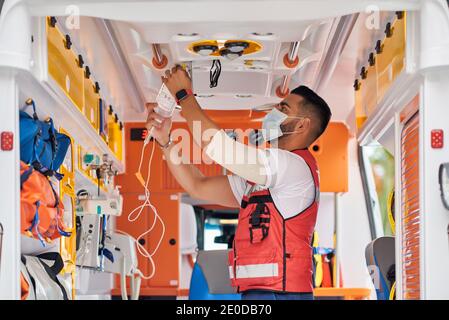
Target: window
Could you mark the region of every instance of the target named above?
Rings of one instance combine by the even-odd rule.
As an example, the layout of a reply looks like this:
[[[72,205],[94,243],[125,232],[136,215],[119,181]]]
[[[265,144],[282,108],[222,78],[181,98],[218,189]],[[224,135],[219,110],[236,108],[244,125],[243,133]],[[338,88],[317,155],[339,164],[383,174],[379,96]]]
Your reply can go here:
[[[393,235],[393,233],[388,214],[388,205],[390,194],[394,188],[394,158],[383,146],[377,144],[361,147],[361,161],[362,179],[364,183],[365,193],[367,200],[367,206],[373,239],[383,236]]]
[[[238,209],[213,209],[205,208],[200,205],[194,206],[198,230],[197,236],[198,250],[221,250],[231,248],[238,220]]]
[[[223,250],[228,248],[228,244],[227,242],[217,241],[217,239],[221,239],[223,236],[223,231],[221,227],[217,222],[218,221],[209,221],[211,220],[216,220],[214,219],[210,219],[209,217],[208,222],[207,220],[205,224],[204,235],[204,250]]]

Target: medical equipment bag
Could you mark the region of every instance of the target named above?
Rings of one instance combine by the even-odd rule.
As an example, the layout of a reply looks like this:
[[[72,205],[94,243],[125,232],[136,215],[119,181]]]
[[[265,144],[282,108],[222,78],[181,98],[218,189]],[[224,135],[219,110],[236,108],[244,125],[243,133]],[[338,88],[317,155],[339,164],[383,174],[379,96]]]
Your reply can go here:
[[[46,241],[48,242],[61,236],[70,236],[70,233],[65,231],[66,227],[63,220],[64,207],[58,196],[54,190],[48,177],[36,170],[31,166],[21,162],[20,166],[21,198],[21,232],[27,234],[31,237],[39,239],[44,246]]]
[[[20,111],[19,120],[20,118],[20,156],[21,160],[28,164],[31,164],[35,169],[48,176],[54,176],[59,179],[63,177],[57,172],[64,159],[70,144],[70,138],[66,135],[56,131],[51,117],[44,121],[39,120],[36,111],[36,107],[34,101],[29,99],[26,105],[32,105],[33,109],[32,117],[24,111]]]

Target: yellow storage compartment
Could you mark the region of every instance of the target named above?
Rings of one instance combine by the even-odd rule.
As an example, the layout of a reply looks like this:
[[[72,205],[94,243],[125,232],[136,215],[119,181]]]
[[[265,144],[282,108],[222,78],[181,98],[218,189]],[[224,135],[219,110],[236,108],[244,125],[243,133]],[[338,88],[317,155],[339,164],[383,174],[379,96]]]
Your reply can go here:
[[[64,206],[64,222],[71,233],[71,237],[61,237],[60,241],[60,253],[63,259],[65,265],[62,273],[71,273],[72,287],[72,297],[75,298],[75,280],[76,258],[76,231],[75,196],[75,184],[74,161],[74,157],[73,140],[69,134],[61,127],[60,132],[69,136],[71,140],[71,144],[70,145],[63,163],[60,168],[60,172],[64,175],[60,182],[60,198]]]
[[[406,36],[406,13],[399,13],[397,19],[392,23],[387,24],[385,32],[386,36],[384,42],[378,42],[376,47],[377,53],[378,87],[378,101],[381,101],[391,84],[404,68],[405,64]]]
[[[84,164],[83,159],[85,152],[84,148],[83,148],[80,146],[78,146],[77,149],[77,158],[78,170],[82,173],[83,173],[87,176],[89,175],[86,167]]]
[[[354,83],[355,105],[355,110],[356,124],[357,128],[359,128],[363,125],[367,118],[367,114],[363,106],[361,91],[362,84],[359,79],[356,79]]]
[[[120,161],[122,160],[123,138],[123,127],[122,123],[118,119],[118,115],[109,111],[108,122],[108,126],[109,146],[111,150],[117,157]],[[112,109],[109,110],[112,111]]]
[[[108,145],[111,151],[115,153],[115,138],[114,136],[115,132],[114,128],[116,123],[116,118],[118,122],[118,120],[117,115],[113,113],[113,111],[112,106],[109,106],[107,118],[108,128]]]
[[[62,181],[61,179],[61,183],[63,180],[68,186],[72,186],[72,188],[75,184],[74,171],[75,173],[74,162],[74,148],[73,139],[69,133],[64,129],[60,128],[60,132],[66,135],[70,138],[71,142],[63,162],[60,168],[60,172],[64,175]]]
[[[100,163],[100,158],[99,156],[92,153],[86,151],[82,146],[78,146],[78,167],[79,171],[92,180],[95,178],[95,177],[90,169],[90,165],[99,165]]]
[[[90,78],[85,77],[84,82],[84,93],[85,99],[84,110],[84,114],[96,131],[99,134],[100,122],[100,114],[99,109],[100,105],[100,96],[97,89],[98,84],[94,84]],[[88,76],[89,69],[86,66],[86,75]]]
[[[116,149],[115,153],[119,160],[122,161],[123,151],[123,126],[122,122],[119,122],[116,129],[117,130],[116,137]]]
[[[108,105],[106,101],[102,98],[100,98],[99,108],[100,124],[99,133],[103,140],[108,144],[109,143],[108,116]]]
[[[95,174],[95,171],[91,169],[90,165],[97,166],[101,164],[101,157],[98,155],[91,152],[87,152],[82,146],[78,146],[78,169],[82,175],[83,175],[94,184],[98,184],[98,180]],[[104,183],[103,179],[100,179],[100,187],[103,191],[107,191]]]
[[[358,113],[362,124],[370,115],[377,106],[377,81],[376,58],[374,54],[375,53],[371,53],[368,60],[369,64],[367,67],[362,68],[360,73],[361,79],[361,84],[359,88],[356,92],[361,97],[358,97],[359,109],[359,113],[356,112],[356,116]]]
[[[377,71],[376,57],[374,53],[370,53],[368,61],[369,63],[367,70],[367,76],[365,80],[365,84],[363,90],[364,99],[367,101],[365,103],[368,116],[373,112],[376,107],[378,102],[377,98],[378,92],[377,94],[378,89],[377,78],[378,78]]]
[[[72,282],[72,297],[76,296],[75,295],[75,282],[76,260],[76,221],[75,198],[74,190],[71,188],[61,188],[60,194],[60,198],[64,206],[64,220],[69,229],[71,233],[71,237],[61,237],[60,249],[60,253],[62,258],[64,262],[64,268],[61,273],[70,273]]]
[[[84,101],[83,82],[83,69],[80,65],[78,57],[71,48],[71,44],[70,37],[62,34],[55,24],[56,23],[53,17],[47,17],[47,40],[48,62],[48,71],[50,75],[69,98],[80,110],[83,110]]]

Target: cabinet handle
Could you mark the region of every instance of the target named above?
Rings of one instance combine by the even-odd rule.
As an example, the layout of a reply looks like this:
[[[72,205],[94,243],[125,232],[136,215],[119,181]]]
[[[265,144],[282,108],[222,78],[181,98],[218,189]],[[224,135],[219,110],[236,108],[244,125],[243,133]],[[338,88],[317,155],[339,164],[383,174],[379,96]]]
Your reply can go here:
[[[71,49],[72,43],[70,36],[67,34],[65,37],[65,48],[67,49]]]
[[[85,78],[88,79],[89,79],[91,74],[89,66],[86,66],[85,69]]]
[[[51,16],[49,20],[49,26],[54,28],[56,25],[57,19],[53,16]]]
[[[78,65],[81,69],[84,65],[84,60],[82,56],[83,55],[78,55]]]

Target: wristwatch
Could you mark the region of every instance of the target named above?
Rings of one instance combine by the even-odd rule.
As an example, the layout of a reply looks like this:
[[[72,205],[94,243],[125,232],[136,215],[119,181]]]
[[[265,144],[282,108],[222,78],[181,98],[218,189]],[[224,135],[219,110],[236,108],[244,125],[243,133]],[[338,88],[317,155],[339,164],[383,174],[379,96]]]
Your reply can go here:
[[[173,142],[172,138],[171,140],[171,135],[169,135],[169,139],[167,143],[164,145],[162,145],[156,140],[162,150],[164,150],[168,148]]]
[[[176,94],[176,101],[179,106],[179,104],[180,102],[189,96],[194,94],[193,93],[192,90],[188,89],[180,89]]]

